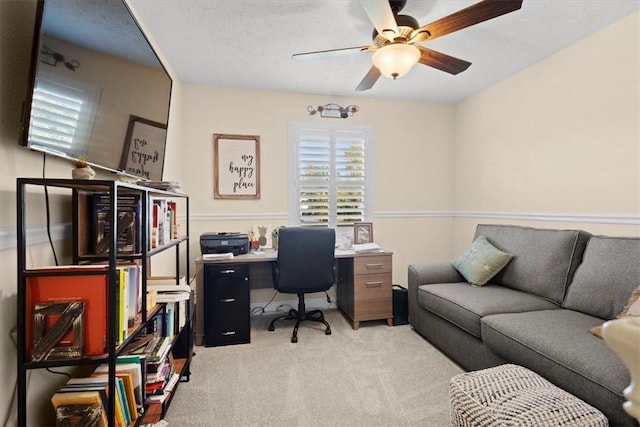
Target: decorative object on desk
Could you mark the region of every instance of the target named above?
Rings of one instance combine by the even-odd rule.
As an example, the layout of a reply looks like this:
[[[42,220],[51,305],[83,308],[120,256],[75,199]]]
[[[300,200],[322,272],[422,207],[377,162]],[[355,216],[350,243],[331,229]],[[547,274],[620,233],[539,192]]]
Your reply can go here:
[[[165,143],[167,131],[167,125],[136,116],[130,115],[126,136],[119,166],[119,169],[131,174],[148,179],[155,177],[161,177],[163,169],[165,152]]]
[[[251,251],[255,251],[255,250],[259,249],[260,245],[259,243],[257,234],[252,229],[248,231],[249,239],[249,246]]]
[[[75,179],[90,180],[94,178],[96,173],[91,167],[87,161],[86,156],[82,156],[72,161],[72,165],[75,167],[72,170],[72,178]]]
[[[83,357],[84,343],[84,303],[80,301],[70,301],[66,302],[44,303],[36,303],[34,307],[33,324],[33,349],[31,359],[34,363],[46,360],[60,360],[79,359]]]
[[[281,228],[284,228],[284,226],[279,226],[275,228],[274,228],[271,234],[272,236],[272,245],[273,249],[277,249],[278,247],[278,243],[279,233]]]
[[[354,244],[373,243],[373,223],[369,222],[358,222],[354,224]]]
[[[319,106],[316,108],[310,105],[306,108],[310,115],[315,115],[319,112],[320,117],[327,118],[340,118],[345,119],[352,116],[359,111],[359,107],[356,105],[350,105],[343,107],[337,104],[331,103],[323,106]]]
[[[55,52],[43,44],[40,53],[40,61],[48,65],[55,66],[60,62],[64,64],[66,68],[74,72],[80,65],[79,61],[75,60],[66,60],[62,54]]]
[[[273,248],[273,238],[272,233],[273,229],[271,224],[263,224],[259,225],[254,225],[252,231],[261,248]]]
[[[260,137],[255,135],[242,135],[214,134],[214,199],[260,199]]]

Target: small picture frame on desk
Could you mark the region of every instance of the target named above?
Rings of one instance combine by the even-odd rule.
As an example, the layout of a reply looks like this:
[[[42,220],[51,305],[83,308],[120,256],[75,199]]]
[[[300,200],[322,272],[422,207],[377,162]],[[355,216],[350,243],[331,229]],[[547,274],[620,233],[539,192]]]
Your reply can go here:
[[[372,243],[374,242],[373,237],[373,222],[358,222],[354,224],[354,244]]]

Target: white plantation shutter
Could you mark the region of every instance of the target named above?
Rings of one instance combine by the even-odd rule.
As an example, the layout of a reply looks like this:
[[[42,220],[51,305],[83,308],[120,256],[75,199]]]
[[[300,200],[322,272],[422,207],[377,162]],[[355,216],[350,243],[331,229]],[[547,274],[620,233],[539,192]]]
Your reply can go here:
[[[333,227],[352,226],[354,222],[360,222],[370,217],[368,210],[369,205],[368,194],[370,185],[369,130],[365,128],[337,128],[292,124],[290,128],[291,165],[290,217],[295,221],[296,225],[316,227]]]
[[[76,157],[85,155],[93,123],[99,91],[91,87],[79,87],[59,81],[39,78],[36,83],[33,97],[31,117],[29,127],[29,137],[32,144],[52,152],[71,153]]]

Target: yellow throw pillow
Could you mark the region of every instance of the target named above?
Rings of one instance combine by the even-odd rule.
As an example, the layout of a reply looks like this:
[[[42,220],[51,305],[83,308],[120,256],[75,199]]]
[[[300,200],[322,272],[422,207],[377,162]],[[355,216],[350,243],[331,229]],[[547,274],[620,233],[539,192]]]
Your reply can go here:
[[[633,291],[628,303],[620,314],[615,318],[620,318],[630,316],[640,316],[640,287]],[[602,338],[602,326],[599,325],[591,328],[591,332],[596,336]]]

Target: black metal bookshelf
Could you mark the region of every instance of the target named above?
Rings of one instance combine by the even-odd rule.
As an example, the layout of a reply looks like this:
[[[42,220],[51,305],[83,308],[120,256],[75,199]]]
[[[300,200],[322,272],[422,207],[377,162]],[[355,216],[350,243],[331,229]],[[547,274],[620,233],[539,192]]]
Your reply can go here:
[[[18,339],[17,360],[17,381],[18,425],[27,425],[27,370],[69,366],[109,364],[108,390],[115,390],[116,359],[127,343],[137,335],[146,331],[157,316],[162,316],[163,329],[166,334],[165,314],[166,304],[159,304],[148,309],[146,299],[146,279],[149,274],[149,259],[155,255],[170,250],[175,250],[175,265],[176,277],[180,277],[182,256],[181,247],[184,246],[185,274],[189,279],[189,198],[186,194],[161,190],[113,180],[90,180],[17,178],[17,296],[18,304],[17,335]],[[27,360],[26,301],[27,277],[38,274],[44,274],[27,265],[27,189],[33,187],[65,189],[70,190],[72,210],[72,265],[106,264],[107,286],[107,352],[102,355],[71,360],[48,360],[36,362]],[[128,337],[121,343],[117,344],[117,293],[118,281],[117,266],[120,261],[136,261],[140,262],[142,282],[141,319],[128,332]],[[181,237],[173,239],[160,247],[151,249],[149,244],[150,216],[149,208],[153,198],[183,199],[185,208],[185,228]],[[142,202],[140,220],[140,253],[122,255],[117,254],[117,206],[118,194],[140,194]],[[93,193],[109,193],[110,206],[109,219],[111,226],[108,233],[109,247],[108,255],[95,256],[87,249],[92,221],[90,200]],[[191,358],[193,354],[193,346],[191,321],[192,310],[191,301],[186,307],[186,324],[176,335],[172,343],[172,350],[180,359],[179,366],[181,378],[189,379]],[[115,399],[108,399],[107,416],[110,426],[115,425]],[[161,409],[161,417],[165,414],[172,399],[168,399]],[[64,275],[82,275],[83,271],[64,271]]]

